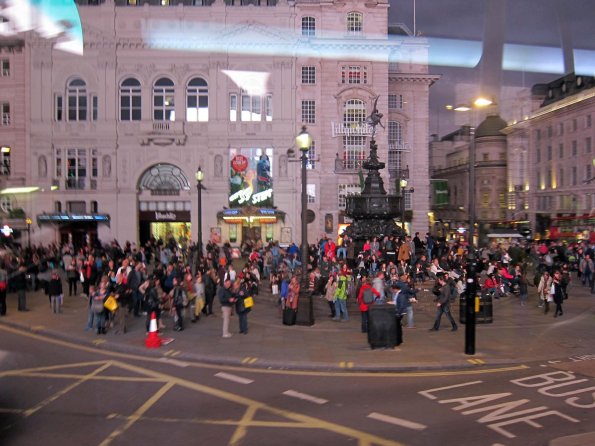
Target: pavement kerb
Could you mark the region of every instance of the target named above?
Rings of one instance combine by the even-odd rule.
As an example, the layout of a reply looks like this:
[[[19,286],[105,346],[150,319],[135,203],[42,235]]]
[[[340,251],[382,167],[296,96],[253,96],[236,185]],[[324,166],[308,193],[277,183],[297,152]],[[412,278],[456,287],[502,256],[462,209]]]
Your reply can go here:
[[[3,320],[1,323],[8,326],[52,339],[60,340],[100,351],[128,354],[166,360],[171,359],[178,361],[191,361],[203,363],[215,367],[219,365],[244,368],[248,370],[269,369],[294,371],[340,372],[346,374],[359,372],[378,373],[430,372],[447,371],[468,371],[485,369],[504,368],[518,366],[527,361],[517,361],[510,359],[493,360],[489,364],[453,363],[411,363],[391,366],[374,364],[365,365],[359,364],[347,369],[338,366],[334,363],[329,363],[298,361],[294,362],[259,359],[258,364],[247,364],[243,362],[243,358],[235,357],[218,356],[187,352],[182,352],[173,358],[164,355],[166,346],[159,349],[149,349],[140,345],[136,346],[113,341],[113,338],[96,338],[104,342],[98,344],[93,340],[89,340],[67,333],[48,328],[35,328],[26,324],[7,320]],[[311,327],[301,327],[291,327],[307,330]],[[394,354],[399,354],[396,348]],[[142,338],[138,344],[142,344]]]

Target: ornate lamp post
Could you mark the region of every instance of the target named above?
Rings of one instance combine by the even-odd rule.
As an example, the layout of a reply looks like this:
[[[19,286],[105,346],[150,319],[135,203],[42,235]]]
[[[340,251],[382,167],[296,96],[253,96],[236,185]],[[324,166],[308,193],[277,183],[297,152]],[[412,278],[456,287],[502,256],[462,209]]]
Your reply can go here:
[[[306,126],[302,126],[302,131],[296,136],[296,145],[299,149],[301,153],[300,162],[301,160],[301,249],[302,271],[298,304],[297,323],[301,325],[314,325],[314,320],[312,296],[309,290],[308,270],[309,250],[307,235],[307,170],[308,154],[312,144],[312,137],[307,131]]]
[[[199,165],[195,174],[196,184],[197,182],[198,202],[198,209],[197,232],[198,256],[199,262],[202,258],[202,209],[202,193],[203,187],[202,182],[204,179],[204,173]]]

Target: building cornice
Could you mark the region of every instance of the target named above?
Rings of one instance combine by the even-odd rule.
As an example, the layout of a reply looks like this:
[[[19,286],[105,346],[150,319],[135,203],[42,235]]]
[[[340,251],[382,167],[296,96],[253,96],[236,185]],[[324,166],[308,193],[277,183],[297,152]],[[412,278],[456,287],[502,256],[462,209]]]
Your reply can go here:
[[[436,75],[424,73],[389,73],[389,81],[403,82],[418,83],[424,83],[431,86],[433,84],[441,78],[441,75]]]

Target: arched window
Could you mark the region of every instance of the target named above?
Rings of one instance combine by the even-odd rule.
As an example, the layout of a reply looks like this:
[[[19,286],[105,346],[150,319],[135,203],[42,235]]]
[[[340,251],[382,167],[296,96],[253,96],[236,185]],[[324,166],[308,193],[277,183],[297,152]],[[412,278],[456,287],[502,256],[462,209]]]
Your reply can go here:
[[[175,121],[175,90],[173,81],[167,78],[160,78],[155,83],[153,89],[153,119],[157,121]]]
[[[120,121],[141,121],[141,84],[136,78],[127,78],[120,84]]]
[[[201,78],[194,78],[189,81],[187,88],[186,103],[186,120],[190,122],[207,122],[209,117],[208,108],[208,89],[207,82]]]
[[[302,17],[301,28],[303,37],[304,36],[315,36],[316,30],[316,20],[314,17],[306,16],[307,17]]]
[[[363,14],[356,12],[351,12],[347,14],[347,32],[350,34],[360,34],[363,29]]]
[[[356,169],[360,167],[362,162],[365,158],[365,137],[361,135],[345,135],[343,138],[344,149],[343,158],[344,169]],[[346,128],[357,126],[361,126],[366,117],[366,107],[362,100],[352,99],[345,102],[343,116],[343,123]]]
[[[69,121],[85,121],[87,118],[87,95],[86,84],[81,78],[75,78],[68,83],[67,88],[67,115]]]

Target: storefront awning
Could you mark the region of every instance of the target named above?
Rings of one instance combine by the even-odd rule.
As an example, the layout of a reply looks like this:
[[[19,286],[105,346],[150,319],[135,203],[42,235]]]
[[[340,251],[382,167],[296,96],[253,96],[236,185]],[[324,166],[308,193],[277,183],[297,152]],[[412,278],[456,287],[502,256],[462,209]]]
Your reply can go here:
[[[109,226],[111,221],[109,214],[81,214],[59,213],[53,213],[47,214],[45,213],[37,215],[37,221],[39,225],[46,224],[53,224],[76,223],[84,222],[88,223],[90,222],[103,223]]]
[[[245,207],[235,208],[229,209],[225,209],[217,213],[217,218],[227,223],[275,223],[279,220],[284,221],[286,213],[277,209],[267,208],[258,208],[251,206],[247,206]]]

